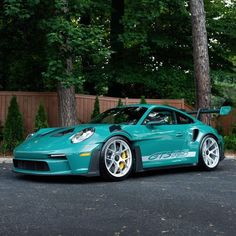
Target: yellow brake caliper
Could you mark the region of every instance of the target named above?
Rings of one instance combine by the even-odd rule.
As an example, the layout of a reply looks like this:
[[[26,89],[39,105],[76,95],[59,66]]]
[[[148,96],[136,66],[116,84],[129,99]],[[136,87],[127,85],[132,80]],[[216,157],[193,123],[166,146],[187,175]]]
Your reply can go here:
[[[121,155],[121,157],[124,161],[127,157],[127,154],[125,150]],[[120,162],[119,165],[120,169],[122,169],[122,171],[125,167],[125,163],[124,162]]]

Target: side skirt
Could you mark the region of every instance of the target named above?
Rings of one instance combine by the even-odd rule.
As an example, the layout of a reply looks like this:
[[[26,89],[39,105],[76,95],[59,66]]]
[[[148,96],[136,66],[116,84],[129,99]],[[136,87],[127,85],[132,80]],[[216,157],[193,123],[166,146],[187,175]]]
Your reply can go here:
[[[193,167],[199,165],[196,163],[192,163],[194,164],[184,164],[172,165],[166,166],[156,167],[150,168],[146,168],[142,171],[147,171],[158,170],[173,169],[188,167]]]
[[[177,168],[190,167],[197,166],[198,164],[199,163],[184,164],[172,165],[156,167],[144,168],[143,167],[141,151],[138,145],[134,147],[134,152],[136,159],[135,168],[135,172],[141,172],[154,170],[171,169]]]

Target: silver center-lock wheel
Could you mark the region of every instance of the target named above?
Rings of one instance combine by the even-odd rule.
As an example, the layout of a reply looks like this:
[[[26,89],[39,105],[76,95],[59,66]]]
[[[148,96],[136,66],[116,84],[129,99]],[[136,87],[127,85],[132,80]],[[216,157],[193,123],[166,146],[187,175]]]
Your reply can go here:
[[[201,147],[201,152],[202,164],[205,169],[212,169],[216,168],[220,160],[220,151],[219,146],[215,138],[211,136],[207,136],[203,139]]]
[[[101,171],[104,174],[109,178],[115,180],[120,180],[126,178],[130,173],[132,169],[133,161],[133,157],[131,149],[129,144],[126,140],[121,137],[115,137],[107,141],[103,148],[102,154]]]

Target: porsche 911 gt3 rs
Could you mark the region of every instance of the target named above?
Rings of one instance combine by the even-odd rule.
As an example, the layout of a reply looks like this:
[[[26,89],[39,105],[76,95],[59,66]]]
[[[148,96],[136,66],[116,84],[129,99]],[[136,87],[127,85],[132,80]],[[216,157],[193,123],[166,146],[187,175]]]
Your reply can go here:
[[[219,110],[209,110],[203,109],[198,111],[197,118],[183,111],[170,106],[158,105],[146,105],[140,104],[119,107],[114,108],[106,111],[87,124],[83,124],[71,127],[49,128],[42,129],[31,135],[20,145],[14,151],[13,166],[13,170],[18,173],[34,175],[100,175],[107,179],[114,180],[122,180],[126,178],[133,172],[138,172],[166,167],[192,166],[198,165],[205,169],[210,170],[215,169],[224,157],[223,144],[223,139],[214,128],[201,122],[198,118],[201,113],[219,113],[224,116],[230,112],[231,107],[223,107]]]

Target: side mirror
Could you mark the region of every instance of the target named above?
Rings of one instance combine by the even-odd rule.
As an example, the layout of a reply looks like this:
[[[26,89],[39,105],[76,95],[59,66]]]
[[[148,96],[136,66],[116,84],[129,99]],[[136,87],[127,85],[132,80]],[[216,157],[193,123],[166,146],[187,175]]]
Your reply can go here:
[[[230,112],[232,108],[230,107],[232,106],[222,106],[220,109],[220,115],[228,115]]]

